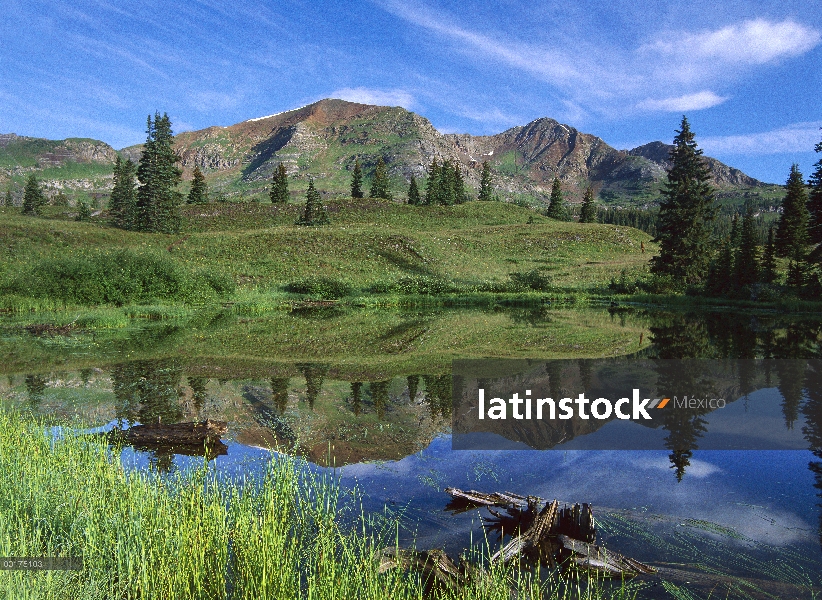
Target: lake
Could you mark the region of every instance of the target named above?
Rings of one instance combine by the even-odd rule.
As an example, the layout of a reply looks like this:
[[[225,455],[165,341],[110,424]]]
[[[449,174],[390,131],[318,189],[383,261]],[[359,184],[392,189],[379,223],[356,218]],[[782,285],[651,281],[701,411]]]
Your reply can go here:
[[[262,473],[274,450],[303,456],[307,470],[332,471],[369,513],[388,522],[400,519],[400,544],[445,549],[453,555],[484,537],[478,510],[450,515],[445,487],[509,492],[593,505],[601,544],[661,569],[662,579],[703,592],[722,588],[721,597],[809,598],[822,573],[822,392],[808,375],[791,370],[789,359],[822,358],[822,318],[810,315],[662,310],[627,306],[589,307],[547,306],[487,309],[341,310],[327,307],[254,315],[231,309],[205,311],[185,321],[151,322],[123,330],[71,331],[64,335],[18,326],[11,318],[0,323],[0,396],[4,402],[57,420],[78,418],[88,425],[103,429],[137,423],[169,423],[214,419],[230,423],[225,443],[210,449],[209,466],[225,477],[255,477]],[[707,432],[679,432],[692,446],[652,450],[579,450],[581,435],[544,450],[452,450],[452,360],[470,358],[586,359],[599,357],[776,360],[767,384],[729,399],[737,412],[758,406],[787,435],[800,442],[796,450],[699,450],[719,423],[713,414],[701,414]],[[159,446],[124,449],[121,460],[129,467],[163,473],[194,468],[204,460]],[[658,578],[649,583],[648,598],[664,592]]]

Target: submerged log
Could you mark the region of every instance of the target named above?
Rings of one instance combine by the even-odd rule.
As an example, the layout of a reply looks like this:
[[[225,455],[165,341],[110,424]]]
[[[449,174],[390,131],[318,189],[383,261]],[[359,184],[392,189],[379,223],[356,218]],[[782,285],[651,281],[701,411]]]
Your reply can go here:
[[[227,422],[207,420],[202,422],[193,422],[169,424],[147,424],[134,426],[125,430],[114,429],[109,434],[111,438],[132,445],[150,444],[171,446],[176,445],[182,446],[187,445],[202,446],[207,443],[219,442],[222,435],[227,432]]]
[[[631,577],[641,574],[656,574],[656,569],[613,551],[606,550],[597,545],[577,540],[565,535],[556,535],[556,539],[559,544],[559,553],[562,561],[568,561],[576,567],[591,571],[595,571],[606,576]]]
[[[509,508],[526,507],[532,504],[541,503],[543,499],[536,497],[527,497],[509,492],[496,492],[489,494],[473,490],[463,491],[456,488],[446,488],[444,491],[452,496],[452,500],[446,508],[446,509],[456,514],[479,507],[487,507],[492,506],[496,507]]]
[[[516,558],[523,558],[555,567],[554,555],[555,549],[551,539],[552,532],[556,529],[558,518],[558,503],[555,499],[552,503],[547,503],[534,520],[531,526],[515,535],[504,547],[492,556],[491,562],[501,561],[506,563]]]
[[[595,544],[597,534],[592,508],[588,503],[567,505],[560,509],[558,501],[546,502],[540,509],[543,499],[533,496],[522,496],[508,492],[488,494],[472,490],[467,492],[454,488],[445,489],[453,498],[446,509],[456,513],[475,507],[485,507],[495,518],[485,527],[499,531],[502,536],[507,532],[512,534],[510,541],[491,557],[491,561],[507,563],[516,559],[551,566],[572,567],[611,576],[632,577],[641,574],[650,574],[656,572],[653,568],[628,557],[603,549]],[[507,516],[495,511],[492,507],[506,508]]]

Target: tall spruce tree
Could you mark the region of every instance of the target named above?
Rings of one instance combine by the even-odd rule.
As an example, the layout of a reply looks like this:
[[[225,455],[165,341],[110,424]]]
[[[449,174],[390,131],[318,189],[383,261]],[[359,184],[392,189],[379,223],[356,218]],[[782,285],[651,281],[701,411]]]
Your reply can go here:
[[[754,285],[759,279],[759,254],[758,237],[752,207],[747,205],[740,229],[739,244],[734,263],[734,279],[737,289]]]
[[[490,201],[493,199],[492,178],[490,165],[488,161],[484,161],[482,164],[482,168],[480,180],[480,187],[478,197],[479,201]]]
[[[286,169],[283,163],[279,163],[278,166],[273,175],[270,193],[271,202],[275,204],[280,203],[285,203],[289,200],[288,181],[288,177]]]
[[[586,189],[583,200],[579,221],[581,223],[595,223],[597,220],[597,214],[596,207],[594,203],[594,196],[592,187],[588,186]]]
[[[559,179],[555,177],[552,186],[549,205],[545,216],[562,221],[566,221],[568,217],[568,213],[563,196]]]
[[[809,215],[807,206],[808,198],[806,187],[801,173],[797,164],[793,164],[788,178],[786,195],[782,203],[782,211],[776,232],[776,248],[779,255],[796,262],[804,261],[809,243],[808,232]]]
[[[463,204],[469,200],[466,189],[465,183],[458,163],[455,163],[453,168],[452,183],[453,196],[455,204]]]
[[[810,190],[808,206],[809,212],[809,234],[810,242],[814,244],[822,243],[822,157],[814,164],[814,171],[809,180]],[[822,154],[822,142],[815,144],[815,151]]]
[[[111,197],[108,202],[108,213],[111,224],[122,229],[134,229],[136,225],[137,213],[137,194],[135,177],[137,173],[137,166],[129,159],[124,161],[117,155],[117,160],[114,164],[114,187],[111,191]]]
[[[388,185],[388,179],[386,166],[382,157],[379,157],[375,168],[374,175],[372,179],[370,191],[370,197],[373,198],[391,199],[391,196]]]
[[[206,204],[208,201],[208,190],[205,178],[198,165],[195,165],[190,192],[189,193],[187,201],[190,204]]]
[[[734,250],[730,236],[726,236],[720,245],[718,253],[710,263],[707,276],[704,284],[705,290],[709,295],[718,296],[727,295],[734,291],[733,271],[734,263]]]
[[[33,173],[28,178],[24,190],[22,209],[22,213],[26,215],[38,215],[41,207],[45,204],[45,198],[37,180]]]
[[[770,226],[768,232],[767,241],[764,249],[761,267],[761,282],[767,284],[772,284],[777,280],[776,263],[776,252],[774,234],[774,227]]]
[[[421,199],[418,187],[415,178],[412,174],[409,186],[408,195],[408,205],[418,205],[421,203]]]
[[[295,223],[298,225],[312,226],[319,225],[324,225],[329,223],[328,215],[324,207],[321,202],[321,198],[319,193],[315,188],[313,178],[309,178],[309,184],[306,193],[306,202],[302,217]]]
[[[675,282],[682,284],[699,283],[703,278],[710,261],[711,238],[711,225],[716,213],[714,202],[714,191],[708,183],[710,177],[709,170],[702,157],[702,150],[698,148],[685,116],[674,140],[674,146],[670,153],[671,166],[667,173],[668,179],[662,192],[655,242],[659,244],[659,254],[651,259],[651,273],[669,277]]]
[[[147,137],[137,170],[137,177],[140,183],[137,193],[136,229],[148,232],[173,233],[179,230],[180,222],[179,207],[182,197],[175,187],[180,183],[182,174],[177,165],[179,158],[173,151],[173,136],[170,119],[165,112],[162,116],[156,111],[153,122],[150,114],[147,120]]]
[[[351,198],[363,198],[364,196],[362,189],[363,177],[361,166],[359,160],[355,158],[355,163],[352,175],[351,188]]]
[[[427,205],[433,205],[438,203],[437,194],[438,196],[440,177],[440,167],[435,156],[429,168],[426,186],[426,191],[424,203]]]
[[[447,159],[443,163],[440,169],[440,175],[437,184],[436,192],[437,204],[447,206],[455,204],[454,186],[455,180],[455,175],[453,165],[451,161]]]

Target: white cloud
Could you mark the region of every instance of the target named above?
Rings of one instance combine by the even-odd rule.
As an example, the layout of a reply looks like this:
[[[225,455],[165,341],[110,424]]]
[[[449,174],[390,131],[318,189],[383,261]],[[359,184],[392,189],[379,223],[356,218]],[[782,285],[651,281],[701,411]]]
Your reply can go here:
[[[670,31],[653,33],[632,47],[606,45],[592,37],[590,41],[559,29],[552,38],[573,43],[524,41],[507,38],[492,31],[475,31],[460,25],[456,16],[427,7],[422,0],[376,0],[380,6],[401,19],[425,29],[451,42],[446,52],[459,52],[476,61],[482,60],[482,68],[488,70],[488,59],[526,73],[558,90],[561,95],[552,109],[554,115],[566,111],[564,118],[573,121],[584,120],[589,113],[621,115],[631,111],[684,111],[706,109],[724,102],[730,94],[726,93],[750,69],[806,53],[818,45],[822,38],[819,30],[790,19],[782,20],[750,19],[704,31]]]
[[[716,60],[728,63],[755,65],[767,63],[785,57],[798,56],[814,48],[821,41],[820,32],[790,20],[779,22],[771,22],[761,19],[755,19],[716,30],[693,34],[682,32],[672,35],[670,40],[660,39],[648,47],[662,53],[681,55],[691,61],[698,59]]]
[[[639,103],[637,107],[644,110],[655,111],[680,112],[700,110],[715,106],[727,100],[727,97],[719,96],[713,92],[708,90],[680,96],[661,99],[646,99]]]
[[[449,16],[438,14],[418,4],[393,0],[388,0],[381,5],[391,13],[414,24],[454,40],[465,51],[478,52],[514,67],[534,74],[546,81],[560,84],[586,81],[607,76],[607,71],[597,67],[594,61],[582,61],[582,56],[572,56],[564,51],[536,45],[500,39],[453,25]]]
[[[700,140],[700,146],[707,152],[714,154],[760,155],[801,152],[810,152],[822,137],[822,121],[792,124],[770,131],[741,135],[737,135],[705,137]]]
[[[379,105],[384,106],[399,106],[411,110],[414,105],[414,99],[411,93],[401,89],[384,90],[361,87],[355,88],[345,88],[336,90],[330,93],[329,97],[365,104]]]

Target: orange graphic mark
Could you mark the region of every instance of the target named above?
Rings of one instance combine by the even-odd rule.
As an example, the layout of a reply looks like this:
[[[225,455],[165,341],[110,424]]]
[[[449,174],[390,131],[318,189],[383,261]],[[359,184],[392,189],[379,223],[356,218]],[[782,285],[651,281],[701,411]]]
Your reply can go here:
[[[665,407],[670,400],[669,398],[664,398],[657,407],[659,409],[661,409]]]

